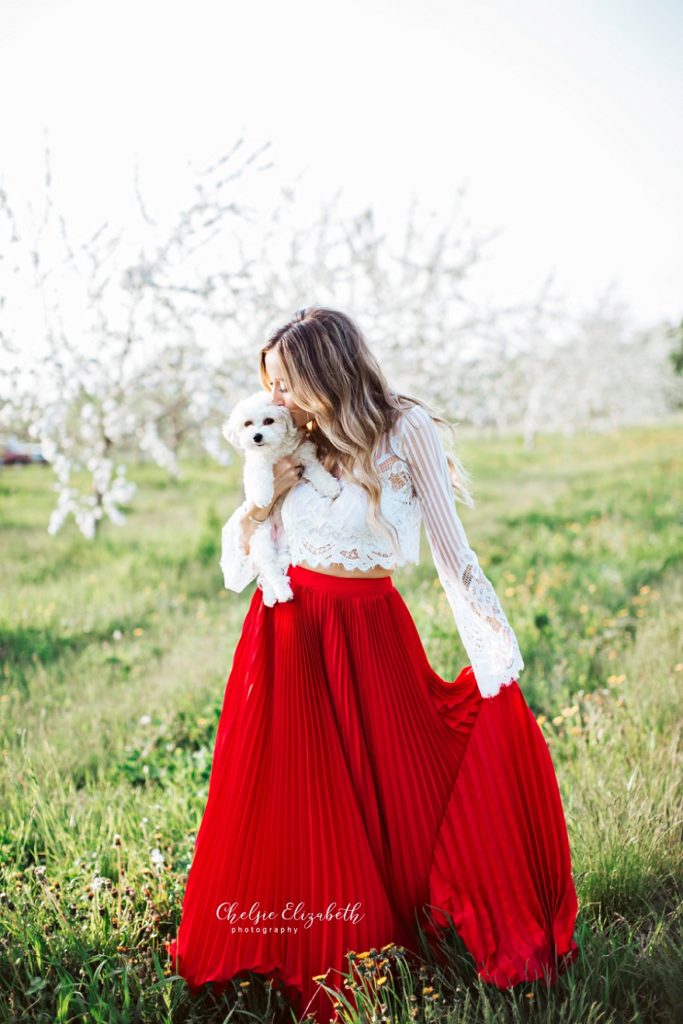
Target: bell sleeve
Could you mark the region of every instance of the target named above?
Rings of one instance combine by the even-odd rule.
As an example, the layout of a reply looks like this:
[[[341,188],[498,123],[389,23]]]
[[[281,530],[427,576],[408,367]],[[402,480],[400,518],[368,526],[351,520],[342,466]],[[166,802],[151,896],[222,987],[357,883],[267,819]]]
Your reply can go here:
[[[409,467],[437,574],[445,592],[482,697],[496,696],[502,686],[515,681],[524,664],[515,635],[508,622],[494,588],[480,567],[475,553],[469,545],[464,529],[457,512],[447,458],[431,414],[416,404],[403,414],[401,438],[404,456]]]
[[[241,526],[249,504],[244,500],[233,513],[222,528],[220,566],[223,572],[225,588],[238,592],[244,590],[247,585],[257,577],[257,571],[250,557],[242,546],[242,539]]]

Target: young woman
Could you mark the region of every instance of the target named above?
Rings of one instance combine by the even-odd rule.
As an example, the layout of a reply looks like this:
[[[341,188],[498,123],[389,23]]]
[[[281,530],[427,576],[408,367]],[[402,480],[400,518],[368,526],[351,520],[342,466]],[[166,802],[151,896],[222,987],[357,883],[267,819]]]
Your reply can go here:
[[[215,745],[207,802],[195,846],[177,939],[167,945],[174,967],[194,990],[211,981],[219,994],[239,972],[253,971],[280,983],[298,1015],[320,1011],[320,1021],[330,1018],[330,1001],[315,978],[340,988],[348,951],[362,952],[395,943],[415,952],[418,924],[432,943],[453,924],[472,956],[481,979],[503,988],[540,977],[552,982],[578,955],[573,935],[577,905],[562,803],[550,752],[516,679],[524,666],[514,632],[464,533],[453,498],[472,504],[461,463],[443,449],[434,418],[422,402],[392,390],[359,329],[347,315],[327,308],[307,308],[274,333],[261,350],[260,379],[276,404],[286,406],[298,426],[316,443],[321,462],[341,480],[337,498],[323,497],[303,478],[295,456],[282,458],[275,466],[275,491],[290,549],[293,600],[265,607],[258,586],[253,592],[229,674]],[[432,669],[410,613],[392,577],[398,566],[419,562],[420,522],[470,662],[451,682]],[[257,576],[248,552],[251,533],[270,511],[242,503],[223,527],[221,564],[226,587],[240,592]]]

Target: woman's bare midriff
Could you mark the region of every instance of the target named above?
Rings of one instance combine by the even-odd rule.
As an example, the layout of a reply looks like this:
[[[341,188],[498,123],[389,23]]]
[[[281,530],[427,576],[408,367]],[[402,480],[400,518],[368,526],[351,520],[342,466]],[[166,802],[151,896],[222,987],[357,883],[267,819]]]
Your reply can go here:
[[[341,563],[333,563],[326,567],[310,565],[304,561],[296,563],[303,568],[324,574],[336,576],[346,576],[356,578],[375,578],[392,575],[394,570],[381,567],[377,567],[369,570],[347,570]]]

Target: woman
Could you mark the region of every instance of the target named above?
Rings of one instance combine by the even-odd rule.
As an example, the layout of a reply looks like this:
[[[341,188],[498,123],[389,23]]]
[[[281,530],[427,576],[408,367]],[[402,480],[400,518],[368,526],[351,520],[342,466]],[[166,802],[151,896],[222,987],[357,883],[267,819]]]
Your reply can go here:
[[[548,747],[516,680],[524,665],[512,627],[466,538],[452,495],[472,505],[462,465],[444,451],[432,416],[423,403],[392,391],[359,329],[347,315],[331,309],[309,307],[275,332],[261,351],[260,382],[317,445],[320,459],[342,482],[337,498],[323,497],[303,478],[295,456],[282,458],[275,466],[275,493],[289,545],[293,600],[265,607],[258,586],[253,594],[233,658],[217,733],[208,796],[185,892],[181,925],[169,949],[173,965],[193,989],[211,980],[219,993],[240,972],[249,970],[281,982],[298,1015],[331,1009],[315,977],[339,989],[348,951],[360,952],[394,943],[415,951],[418,923],[432,943],[452,923],[474,959],[479,976],[500,988],[543,977],[553,981],[578,955],[573,933],[577,908],[563,808]],[[412,617],[391,576],[398,566],[419,562],[420,521],[424,524],[434,562],[470,662],[452,682],[442,678],[430,666]],[[270,511],[243,502],[223,527],[221,564],[227,588],[240,592],[257,576],[248,552],[251,533]]]

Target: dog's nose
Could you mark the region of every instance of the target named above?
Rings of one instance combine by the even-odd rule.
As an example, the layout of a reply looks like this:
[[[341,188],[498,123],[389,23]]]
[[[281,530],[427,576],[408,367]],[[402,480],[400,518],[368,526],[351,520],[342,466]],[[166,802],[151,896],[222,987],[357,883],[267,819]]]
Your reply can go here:
[[[253,437],[254,441],[258,443],[262,440],[263,435],[260,433],[256,433]]]

